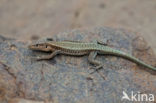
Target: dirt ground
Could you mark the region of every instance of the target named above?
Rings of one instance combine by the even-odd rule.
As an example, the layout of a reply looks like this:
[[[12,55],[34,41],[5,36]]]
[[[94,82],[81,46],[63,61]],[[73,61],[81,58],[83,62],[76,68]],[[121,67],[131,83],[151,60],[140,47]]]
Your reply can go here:
[[[12,37],[21,40],[28,40],[36,38],[41,38],[46,36],[50,36],[55,34],[73,29],[82,28],[91,28],[99,26],[103,26],[117,28],[123,28],[127,30],[135,32],[143,36],[151,47],[153,48],[156,54],[156,21],[155,23],[156,17],[156,0],[0,0],[0,34],[8,37]]]

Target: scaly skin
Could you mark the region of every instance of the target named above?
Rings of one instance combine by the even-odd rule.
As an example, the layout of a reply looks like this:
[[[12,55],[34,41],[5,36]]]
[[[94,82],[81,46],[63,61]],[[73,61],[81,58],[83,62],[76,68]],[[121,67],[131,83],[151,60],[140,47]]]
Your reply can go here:
[[[48,41],[44,43],[39,43],[34,45],[30,45],[28,49],[41,51],[48,52],[53,52],[50,55],[38,58],[38,60],[45,59],[50,59],[57,55],[58,54],[70,55],[79,56],[85,55],[89,54],[89,59],[88,57],[89,62],[95,65],[97,65],[96,69],[102,68],[102,64],[99,61],[95,60],[96,55],[99,54],[106,54],[122,57],[127,59],[137,64],[153,70],[156,70],[156,68],[155,68],[150,65],[149,65],[130,55],[115,49],[109,47],[104,45],[104,44],[100,42],[92,43],[86,43],[74,41]]]

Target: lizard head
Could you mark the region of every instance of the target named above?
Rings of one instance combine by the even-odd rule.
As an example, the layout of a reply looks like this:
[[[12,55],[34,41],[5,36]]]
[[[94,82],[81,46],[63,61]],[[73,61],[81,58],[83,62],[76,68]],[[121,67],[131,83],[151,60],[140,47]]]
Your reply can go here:
[[[37,44],[33,44],[28,46],[28,48],[32,50],[43,51],[49,52],[52,51],[51,45],[50,47],[48,44],[43,43],[39,43]]]

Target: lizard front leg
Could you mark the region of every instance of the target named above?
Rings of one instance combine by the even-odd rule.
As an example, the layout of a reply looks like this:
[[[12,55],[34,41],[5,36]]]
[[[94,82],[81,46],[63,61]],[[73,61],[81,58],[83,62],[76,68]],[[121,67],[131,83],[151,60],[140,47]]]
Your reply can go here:
[[[41,57],[37,57],[37,60],[46,60],[51,59],[62,51],[59,50],[57,50],[53,51],[50,55],[48,55]]]
[[[99,61],[95,60],[97,53],[97,51],[93,51],[91,52],[90,53],[88,59],[88,61],[92,64],[96,65],[95,69],[97,70],[102,68],[103,67],[101,63]]]

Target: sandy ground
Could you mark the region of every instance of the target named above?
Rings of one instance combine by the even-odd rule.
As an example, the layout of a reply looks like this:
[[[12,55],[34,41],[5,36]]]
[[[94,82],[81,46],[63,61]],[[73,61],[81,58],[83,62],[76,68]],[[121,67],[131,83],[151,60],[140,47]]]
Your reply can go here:
[[[16,38],[22,40],[29,40],[33,38],[39,38],[52,35],[69,30],[73,29],[82,28],[90,28],[98,26],[103,26],[117,28],[123,28],[138,33],[144,37],[150,46],[154,49],[156,54],[156,1],[154,0],[0,0],[0,34],[5,36],[10,37]]]

